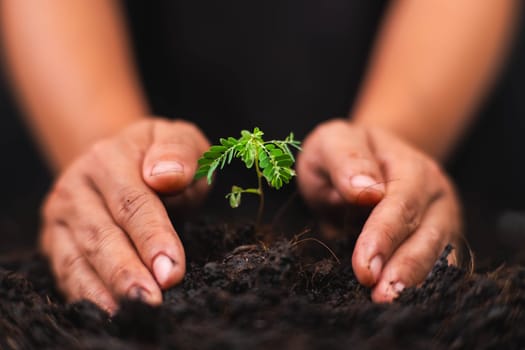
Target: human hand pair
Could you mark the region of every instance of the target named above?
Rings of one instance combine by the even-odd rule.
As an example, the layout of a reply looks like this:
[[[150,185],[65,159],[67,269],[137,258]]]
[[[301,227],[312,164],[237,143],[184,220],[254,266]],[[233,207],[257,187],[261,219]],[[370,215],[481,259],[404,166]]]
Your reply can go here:
[[[359,126],[342,119],[325,122],[312,131],[303,144],[303,151],[298,157],[297,163],[298,185],[305,199],[311,207],[321,213],[338,211],[349,204],[374,207],[357,240],[352,257],[352,265],[357,278],[363,284],[372,288],[372,299],[377,302],[390,302],[405,288],[418,284],[426,277],[446,245],[450,243],[457,248],[459,243],[462,226],[459,202],[451,183],[436,161],[394,135],[384,130]],[[456,259],[456,249],[449,258],[453,263]]]
[[[117,298],[124,296],[141,299],[152,304],[162,302],[161,289],[168,288],[181,280],[185,271],[185,252],[157,193],[176,194],[177,202],[183,206],[194,205],[204,197],[207,187],[203,181],[193,182],[198,159],[209,146],[208,141],[194,125],[181,121],[171,122],[160,119],[150,119],[131,126],[120,134],[96,144],[69,167],[56,182],[45,203],[43,213],[42,248],[49,258],[60,288],[70,301],[88,298],[109,311],[115,311]],[[416,284],[424,278],[447,243],[457,242],[461,226],[458,203],[451,184],[434,161],[387,132],[355,126],[344,120],[333,120],[320,125],[305,140],[297,165],[299,186],[307,202],[320,211],[334,210],[348,203],[375,206],[357,242],[353,257],[353,267],[360,282],[373,288],[372,298],[377,302],[391,301],[403,287]]]
[[[208,187],[204,181],[192,181],[198,159],[209,146],[207,139],[194,125],[181,121],[169,121],[157,118],[150,118],[132,125],[117,135],[97,143],[81,156],[63,172],[48,195],[42,210],[43,222],[40,240],[43,252],[48,256],[59,287],[70,301],[89,299],[110,312],[116,311],[118,297],[139,298],[151,304],[159,304],[162,300],[161,290],[180,282],[185,272],[185,259],[184,250],[158,194],[172,195],[180,203],[187,205],[198,203],[204,196]]]

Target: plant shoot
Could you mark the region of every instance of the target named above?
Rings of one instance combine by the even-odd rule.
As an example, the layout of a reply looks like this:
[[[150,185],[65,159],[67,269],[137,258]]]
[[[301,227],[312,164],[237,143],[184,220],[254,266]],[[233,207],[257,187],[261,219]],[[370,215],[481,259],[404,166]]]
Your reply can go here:
[[[230,164],[234,158],[240,158],[248,169],[254,168],[257,178],[257,187],[251,188],[244,188],[236,185],[232,186],[231,192],[226,195],[232,208],[238,207],[241,203],[242,194],[251,193],[259,196],[259,207],[257,219],[258,224],[262,216],[264,204],[263,177],[269,186],[278,190],[285,184],[289,183],[295,172],[292,167],[295,161],[291,148],[300,149],[300,141],[295,140],[292,132],[283,140],[276,140],[264,141],[263,137],[264,133],[256,126],[252,132],[241,130],[241,137],[237,139],[233,137],[219,139],[220,145],[212,145],[197,162],[199,166],[195,175],[196,179],[206,177],[208,184],[212,184],[213,174],[218,169],[223,169],[226,164]]]

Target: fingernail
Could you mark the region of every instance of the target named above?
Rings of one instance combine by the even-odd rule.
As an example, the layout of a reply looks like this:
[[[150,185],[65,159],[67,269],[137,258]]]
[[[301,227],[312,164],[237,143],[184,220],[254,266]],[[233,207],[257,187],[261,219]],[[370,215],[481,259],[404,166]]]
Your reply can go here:
[[[151,296],[149,292],[145,289],[141,287],[137,286],[133,287],[132,287],[128,293],[128,296],[130,299],[143,301],[147,301],[150,296]]]
[[[351,183],[352,187],[359,188],[364,188],[373,186],[377,184],[377,181],[372,178],[372,177],[365,175],[356,175],[351,178]]]
[[[393,289],[398,296],[405,288],[405,285],[401,282],[395,282],[397,283],[393,284]]]
[[[171,272],[174,266],[174,261],[166,255],[161,254],[156,257],[153,263],[153,270],[155,277],[157,281],[160,285],[164,285],[170,278]]]
[[[174,161],[163,161],[156,163],[152,169],[151,174],[151,176],[157,176],[162,174],[171,173],[178,173],[183,172],[184,168],[182,164],[178,162]]]
[[[374,279],[374,283],[377,283],[379,279],[382,267],[382,261],[381,257],[378,255],[371,259],[369,266],[369,269],[371,272]]]
[[[377,191],[383,193],[385,192],[385,187],[383,183],[380,183],[371,177],[366,175],[356,175],[351,178],[350,183],[353,188],[362,189],[369,189]]]

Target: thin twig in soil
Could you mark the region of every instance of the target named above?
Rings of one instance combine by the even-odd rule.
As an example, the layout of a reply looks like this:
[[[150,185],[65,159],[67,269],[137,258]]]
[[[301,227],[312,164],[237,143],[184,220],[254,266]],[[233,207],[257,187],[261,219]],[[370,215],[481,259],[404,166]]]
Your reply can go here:
[[[293,247],[297,245],[306,241],[312,241],[316,242],[326,248],[334,258],[338,264],[342,264],[340,262],[340,260],[333,251],[333,250],[329,248],[326,244],[318,239],[311,237],[307,237],[309,238],[304,238],[300,240],[294,242],[290,245]]]

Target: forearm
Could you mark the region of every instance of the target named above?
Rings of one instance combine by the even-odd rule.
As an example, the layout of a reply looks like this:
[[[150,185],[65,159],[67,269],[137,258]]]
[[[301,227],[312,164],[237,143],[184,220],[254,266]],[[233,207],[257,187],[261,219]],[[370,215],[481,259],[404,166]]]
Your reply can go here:
[[[385,128],[393,132],[438,160],[445,160],[469,123],[475,109],[486,92],[502,61],[512,33],[519,0],[488,0],[484,1],[470,0],[459,1],[445,0],[397,0],[392,3],[380,33],[369,69],[352,115],[356,123]]]
[[[147,114],[146,102],[140,87],[133,63],[118,2],[107,0],[50,0],[46,1],[6,0],[1,2],[0,13],[5,57],[14,86],[29,123],[52,167],[57,171],[62,169],[81,152],[96,140],[112,134],[128,124]]]

